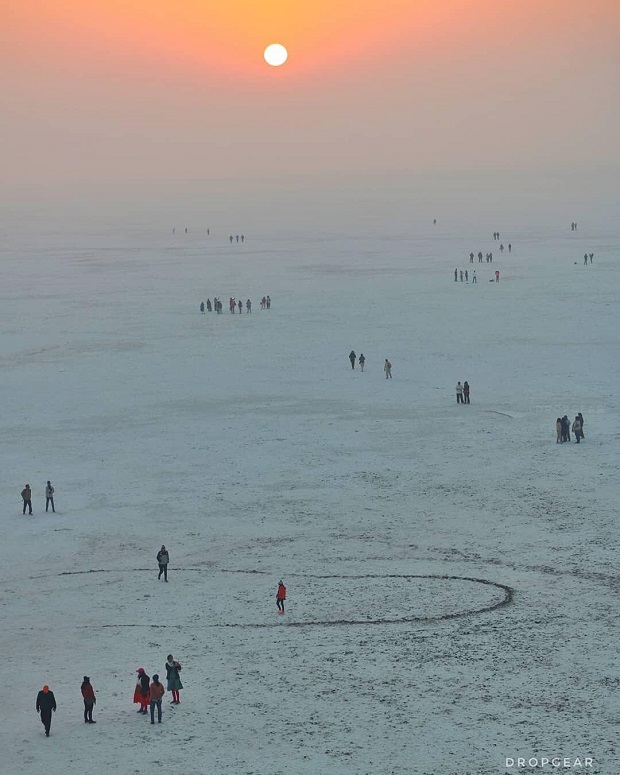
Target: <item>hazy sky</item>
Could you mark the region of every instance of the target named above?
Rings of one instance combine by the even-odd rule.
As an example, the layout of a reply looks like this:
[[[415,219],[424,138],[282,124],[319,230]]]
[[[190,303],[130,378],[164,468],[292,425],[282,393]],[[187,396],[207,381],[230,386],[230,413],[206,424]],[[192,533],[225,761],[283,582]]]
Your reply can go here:
[[[619,164],[620,143],[620,0],[307,0],[161,0],[0,0],[0,136],[3,152],[2,177],[8,189],[32,185],[85,189],[106,181],[128,186],[196,181],[321,174],[457,171],[461,170],[602,167]],[[281,68],[269,68],[262,59],[264,46],[277,41],[289,48],[289,62]]]

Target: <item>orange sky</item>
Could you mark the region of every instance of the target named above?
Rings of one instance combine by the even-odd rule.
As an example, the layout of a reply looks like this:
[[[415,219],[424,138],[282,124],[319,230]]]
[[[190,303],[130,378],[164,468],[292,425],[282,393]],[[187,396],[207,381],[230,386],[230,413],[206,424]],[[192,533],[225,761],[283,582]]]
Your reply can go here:
[[[4,147],[10,150],[6,176],[12,182],[48,180],[52,183],[106,179],[133,180],[312,172],[336,170],[354,172],[429,169],[447,170],[478,165],[514,167],[524,164],[606,164],[618,161],[620,60],[616,38],[620,27],[619,0],[313,0],[304,4],[285,0],[0,0],[3,43],[0,54]],[[289,48],[289,62],[280,69],[268,68],[261,57],[269,42],[281,42]]]

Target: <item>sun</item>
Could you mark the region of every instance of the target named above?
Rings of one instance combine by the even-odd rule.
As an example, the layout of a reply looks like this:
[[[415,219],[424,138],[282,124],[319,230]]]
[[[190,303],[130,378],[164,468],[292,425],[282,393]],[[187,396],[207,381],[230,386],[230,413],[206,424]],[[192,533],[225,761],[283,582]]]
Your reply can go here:
[[[283,45],[276,43],[268,45],[264,52],[264,60],[270,65],[276,67],[283,65],[287,61],[288,55],[287,49]]]

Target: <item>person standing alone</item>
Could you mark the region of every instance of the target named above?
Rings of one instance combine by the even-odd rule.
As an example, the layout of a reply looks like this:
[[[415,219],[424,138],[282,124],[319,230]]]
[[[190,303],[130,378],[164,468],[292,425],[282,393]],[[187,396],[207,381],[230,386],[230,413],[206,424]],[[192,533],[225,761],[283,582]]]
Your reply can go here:
[[[161,577],[163,573],[164,576],[164,581],[167,582],[167,569],[169,562],[169,554],[164,544],[162,546],[158,553],[156,558],[159,565],[158,581]]]
[[[45,685],[39,693],[38,693],[36,701],[36,711],[40,713],[41,719],[45,729],[45,733],[49,738],[52,716],[52,712],[55,712],[57,707],[53,692],[50,690],[48,685]]]
[[[29,484],[26,484],[24,488],[21,493],[23,501],[23,514],[26,514],[26,508],[30,509],[29,510],[29,515],[32,515],[32,492]]]
[[[173,659],[172,653],[167,656],[166,668],[167,684],[168,691],[171,691],[173,698],[171,704],[180,704],[180,699],[179,692],[183,687],[179,674],[181,668],[181,664]]]
[[[93,687],[90,683],[90,678],[84,675],[81,687],[81,691],[84,703],[84,722],[92,724],[97,723],[92,719],[93,707],[96,703],[96,698]]]
[[[385,359],[384,369],[386,377],[386,379],[392,379],[392,371],[391,373],[392,366],[391,362],[387,359]]]
[[[276,601],[277,605],[278,613],[284,614],[285,612],[286,588],[282,580],[280,580],[278,586],[276,597]]]
[[[46,500],[46,506],[45,510],[47,514],[50,504],[53,512],[55,514],[54,495],[55,490],[51,483],[48,479],[45,492]]]

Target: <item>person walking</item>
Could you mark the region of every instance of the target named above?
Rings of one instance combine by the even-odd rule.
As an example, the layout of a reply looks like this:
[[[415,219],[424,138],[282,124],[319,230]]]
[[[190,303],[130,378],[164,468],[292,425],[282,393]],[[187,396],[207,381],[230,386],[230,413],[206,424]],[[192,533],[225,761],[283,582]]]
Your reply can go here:
[[[38,692],[36,703],[36,710],[40,715],[42,724],[43,723],[45,730],[45,735],[49,737],[52,717],[52,712],[56,712],[57,706],[53,692],[50,690],[48,685],[44,685],[41,691]]]
[[[23,501],[23,514],[27,513],[26,512],[26,508],[30,509],[29,510],[29,515],[32,515],[32,493],[30,485],[27,483],[21,493]]]
[[[200,311],[203,315],[205,312],[205,304],[206,303],[202,302],[200,304]]]
[[[144,668],[140,668],[135,672],[138,674],[136,686],[134,692],[134,704],[140,703],[140,708],[136,713],[147,714],[150,700],[150,678],[145,672]]]
[[[581,435],[581,421],[577,415],[573,422],[572,426],[572,430],[575,435],[577,444],[580,443]]]
[[[556,418],[556,443],[560,443],[564,441],[563,436],[563,426],[561,418]]]
[[[92,724],[97,723],[92,719],[93,708],[96,703],[96,698],[93,687],[90,683],[90,678],[84,675],[81,687],[81,691],[84,703],[84,722]]]
[[[391,373],[392,366],[391,362],[387,359],[385,359],[384,368],[386,379],[392,379],[392,371]]]
[[[458,280],[458,270],[459,269],[455,268],[454,273],[454,281],[457,282]]]
[[[167,657],[166,667],[167,689],[172,692],[173,699],[171,704],[180,704],[180,699],[179,692],[183,687],[179,674],[181,670],[181,664],[172,658],[174,657],[170,653]]]
[[[463,387],[460,382],[461,381],[458,381],[456,387],[456,394],[457,404],[462,403],[463,403]]]
[[[281,579],[278,584],[278,588],[276,594],[276,601],[277,605],[278,613],[285,614],[286,587]]]
[[[159,680],[159,675],[154,673],[152,682],[150,685],[150,712],[151,724],[155,723],[154,718],[155,712],[155,708],[157,708],[158,718],[158,723],[162,723],[162,699],[165,692],[164,686]]]
[[[351,368],[354,369],[355,367],[355,362],[357,357],[355,352],[356,351],[352,350],[349,355],[349,359],[351,364]]]
[[[463,385],[463,403],[468,404],[470,404],[470,388],[469,384],[466,380]]]
[[[587,265],[588,261],[588,255],[586,252],[584,255],[584,265]]]
[[[362,373],[364,370],[365,361],[365,357],[362,352],[358,358],[358,362]]]
[[[51,484],[50,480],[47,480],[46,491],[45,489],[46,505],[45,510],[47,514],[50,504],[54,514],[55,512],[54,495],[55,489]]]
[[[577,416],[579,418],[581,426],[580,427],[580,432],[581,440],[585,438],[583,429],[584,425],[584,421],[583,416],[581,412],[579,412]]]
[[[163,573],[164,576],[164,581],[167,582],[167,569],[169,562],[169,554],[164,544],[161,548],[157,554],[156,558],[159,565],[158,581],[161,577]]]

